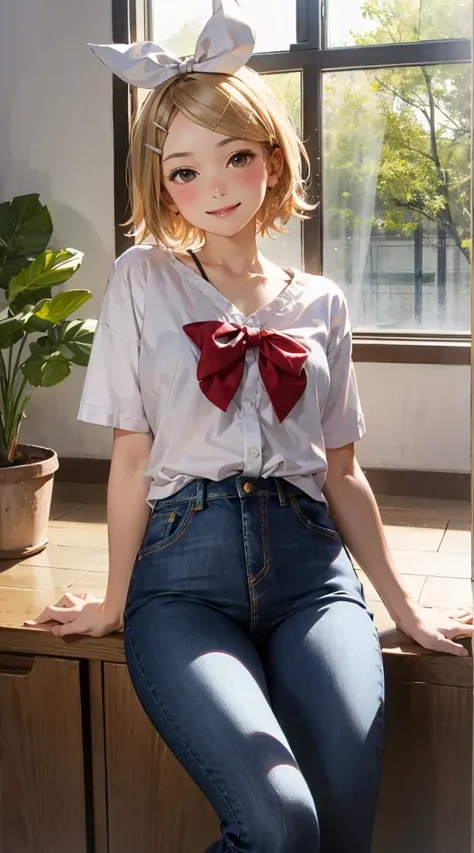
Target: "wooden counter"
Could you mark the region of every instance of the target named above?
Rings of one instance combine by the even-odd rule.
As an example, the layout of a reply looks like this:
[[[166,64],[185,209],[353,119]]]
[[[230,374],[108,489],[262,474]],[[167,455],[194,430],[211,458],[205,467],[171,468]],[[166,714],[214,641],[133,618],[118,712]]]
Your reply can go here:
[[[0,809],[0,852],[5,853],[153,853],[202,853],[219,834],[217,820],[213,811],[152,728],[134,694],[124,662],[123,640],[119,633],[99,640],[85,637],[59,639],[46,630],[21,627],[43,604],[37,590],[0,590]],[[394,630],[381,633],[387,686],[387,709],[382,788],[373,851],[377,853],[471,853],[472,659],[434,655],[412,644]]]

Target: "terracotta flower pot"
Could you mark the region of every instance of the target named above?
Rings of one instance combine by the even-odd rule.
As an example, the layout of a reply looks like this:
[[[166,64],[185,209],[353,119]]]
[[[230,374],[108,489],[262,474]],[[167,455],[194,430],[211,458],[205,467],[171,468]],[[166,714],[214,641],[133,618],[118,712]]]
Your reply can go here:
[[[58,467],[58,458],[56,452],[51,449],[27,445],[19,445],[18,450],[22,464],[17,464],[11,467],[0,467],[0,560],[15,559],[33,555],[44,549],[48,541],[47,531],[53,486],[54,474]]]

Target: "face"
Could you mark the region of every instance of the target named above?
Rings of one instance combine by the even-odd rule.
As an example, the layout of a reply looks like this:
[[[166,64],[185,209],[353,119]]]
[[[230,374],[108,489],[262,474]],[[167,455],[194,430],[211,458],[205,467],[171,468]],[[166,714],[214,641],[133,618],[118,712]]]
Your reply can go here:
[[[165,201],[174,212],[178,211],[188,222],[204,231],[225,236],[233,236],[255,217],[261,206],[268,189],[276,184],[282,167],[282,154],[278,148],[271,152],[261,143],[232,138],[199,126],[179,112],[172,122],[167,135],[162,154],[162,181],[165,191]]]

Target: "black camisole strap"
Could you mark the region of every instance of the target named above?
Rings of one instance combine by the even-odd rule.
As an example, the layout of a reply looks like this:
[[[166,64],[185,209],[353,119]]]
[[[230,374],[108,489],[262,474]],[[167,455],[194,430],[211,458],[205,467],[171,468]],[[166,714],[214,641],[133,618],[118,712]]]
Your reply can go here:
[[[210,283],[210,281],[200,261],[197,256],[192,250],[188,249],[187,251],[193,259],[200,273],[205,280]],[[284,272],[285,271],[289,277],[290,281],[292,281],[294,277],[294,273],[293,270],[284,268]]]
[[[209,279],[200,261],[193,251],[189,249],[188,252],[193,259],[200,273],[205,280],[210,283]]]

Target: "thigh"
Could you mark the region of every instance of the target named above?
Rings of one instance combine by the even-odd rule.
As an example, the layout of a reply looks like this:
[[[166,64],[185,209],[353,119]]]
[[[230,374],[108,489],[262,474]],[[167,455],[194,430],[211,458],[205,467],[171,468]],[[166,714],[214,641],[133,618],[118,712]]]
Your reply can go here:
[[[341,594],[319,597],[293,613],[274,630],[265,644],[263,659],[273,709],[286,734],[315,801],[321,831],[321,853],[347,853],[350,849],[362,853],[370,853],[380,774],[382,738],[384,683],[380,646],[372,618],[362,598]],[[342,550],[337,560],[350,560]],[[344,566],[344,577],[350,570]]]
[[[281,851],[299,853],[305,852],[304,833],[314,839],[317,832],[317,823],[311,795],[284,734],[271,708],[261,662],[253,644],[242,628],[226,614],[204,603],[180,598],[178,593],[147,598],[143,607],[131,610],[125,621],[125,643],[127,662],[134,686],[145,711],[159,733],[209,799],[221,819],[224,838],[217,849],[258,853]],[[283,836],[291,837],[291,827],[282,827],[283,811],[281,807],[284,801],[292,804],[291,819],[298,820],[298,831],[303,842],[286,847],[279,844]],[[317,851],[312,842],[306,849]]]

